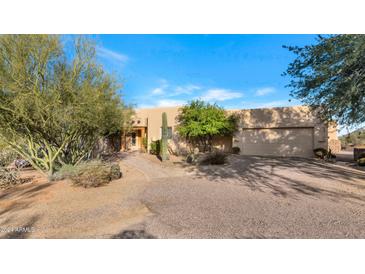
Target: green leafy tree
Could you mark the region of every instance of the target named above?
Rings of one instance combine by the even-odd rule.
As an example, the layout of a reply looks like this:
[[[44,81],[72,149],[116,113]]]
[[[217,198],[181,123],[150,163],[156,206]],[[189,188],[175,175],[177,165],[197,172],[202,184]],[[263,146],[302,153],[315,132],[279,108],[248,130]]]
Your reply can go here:
[[[127,122],[131,109],[123,104],[117,91],[120,87],[112,76],[106,73],[96,61],[95,45],[92,41],[82,37],[77,37],[66,51],[62,37],[53,35],[1,35],[0,40],[0,136],[2,140],[39,170],[50,175],[59,167],[65,164],[74,164],[89,156],[95,145],[102,136],[107,136],[120,130]]]
[[[228,115],[224,109],[214,104],[210,104],[196,99],[180,109],[180,113],[177,119],[179,123],[177,128],[179,135],[185,138],[190,142],[201,147],[205,151],[212,149],[212,141],[215,136],[221,136],[232,135],[236,128],[236,117],[232,115]]]
[[[167,115],[164,111],[162,114],[162,129],[161,127],[162,132],[161,141],[160,152],[160,156],[162,161],[165,161],[169,159],[168,150],[168,130],[167,119]]]
[[[295,60],[290,64],[284,75],[290,75],[292,79],[289,85],[292,89],[292,96],[315,108],[322,117],[328,120],[336,120],[345,125],[359,124],[365,122],[365,35],[332,35],[330,36],[318,36],[317,41],[314,45],[310,45],[302,47],[292,46],[283,46],[296,55]]]

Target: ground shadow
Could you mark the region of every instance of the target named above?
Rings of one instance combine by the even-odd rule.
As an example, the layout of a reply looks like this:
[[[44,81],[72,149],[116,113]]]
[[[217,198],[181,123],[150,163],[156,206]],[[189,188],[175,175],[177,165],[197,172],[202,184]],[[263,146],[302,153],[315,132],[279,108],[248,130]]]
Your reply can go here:
[[[7,213],[14,212],[28,208],[35,200],[31,198],[36,198],[43,190],[51,186],[53,184],[49,182],[37,185],[32,185],[22,186],[22,188],[18,188],[8,189],[3,192],[0,196],[0,200],[2,201],[6,199],[10,200],[8,205],[0,209],[0,217]]]
[[[30,237],[31,233],[35,230],[34,226],[37,221],[38,221],[39,217],[37,216],[32,216],[24,225],[13,227],[8,227],[9,232],[8,232],[3,236],[0,238],[7,239],[25,239]]]
[[[207,179],[211,181],[228,183],[227,181],[242,185],[247,187],[254,191],[270,192],[275,195],[283,197],[291,196],[298,199],[298,195],[310,195],[314,197],[329,197],[339,201],[343,198],[365,202],[365,173],[359,172],[355,170],[347,170],[337,166],[312,159],[302,158],[291,158],[269,157],[230,155],[228,164],[221,166],[200,166],[202,165],[190,166],[182,165],[187,171],[192,173],[197,178]],[[346,187],[350,187],[358,191],[345,190],[345,188],[338,189],[333,186],[343,183]],[[316,184],[310,181],[321,180],[326,183]],[[359,180],[364,182],[364,185],[353,180]]]
[[[111,238],[114,239],[156,239],[156,237],[148,233],[144,230],[124,230],[117,234],[112,236]]]
[[[129,154],[131,154],[131,152],[113,152],[115,153],[110,153],[102,155],[102,160],[108,162],[116,162],[121,160],[127,157],[128,157]]]

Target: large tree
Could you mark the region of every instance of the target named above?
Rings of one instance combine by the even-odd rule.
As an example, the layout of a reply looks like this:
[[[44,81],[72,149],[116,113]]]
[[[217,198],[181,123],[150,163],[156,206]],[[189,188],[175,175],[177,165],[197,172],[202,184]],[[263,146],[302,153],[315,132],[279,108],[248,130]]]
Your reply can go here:
[[[195,100],[180,109],[180,112],[177,118],[179,124],[177,128],[179,135],[185,138],[190,142],[201,147],[204,151],[212,149],[212,141],[215,136],[222,136],[231,135],[236,129],[236,116],[228,115],[225,110],[217,105],[204,102],[205,101]]]
[[[67,44],[62,37],[53,35],[1,35],[0,40],[0,137],[15,150],[32,164],[37,169],[51,175],[57,167],[65,163],[74,164],[88,156],[96,143],[102,136],[106,136],[121,130],[128,117],[129,108],[124,105],[118,93],[119,86],[114,78],[106,73],[96,61],[95,45],[91,40],[81,37],[75,38],[73,42]]]
[[[318,36],[315,44],[302,47],[294,46],[284,46],[296,55],[295,61],[290,63],[285,75],[290,75],[292,79],[289,85],[292,89],[292,96],[317,109],[322,116],[328,120],[336,120],[343,125],[351,125],[365,122],[365,35],[331,35],[329,36]]]

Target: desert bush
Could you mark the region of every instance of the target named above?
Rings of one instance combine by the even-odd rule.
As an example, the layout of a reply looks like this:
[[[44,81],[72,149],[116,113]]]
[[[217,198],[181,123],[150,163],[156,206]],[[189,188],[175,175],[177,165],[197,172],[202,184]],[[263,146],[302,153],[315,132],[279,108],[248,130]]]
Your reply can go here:
[[[336,159],[336,155],[332,153],[331,149],[327,150],[323,148],[317,148],[313,150],[314,154],[317,158],[323,159],[329,161],[334,161]]]
[[[363,158],[359,158],[358,161],[357,160],[359,166],[365,166],[365,157]]]
[[[117,134],[123,129],[130,128],[129,121],[133,112],[130,106],[125,105],[119,92],[121,87],[116,78],[104,70],[97,57],[98,49],[95,42],[84,36],[80,36],[65,40],[61,36],[49,35],[0,35],[0,138],[8,145],[30,163],[33,167],[50,176],[63,164],[76,164],[85,159],[90,159],[92,154],[100,139]]]
[[[328,152],[326,149],[322,148],[317,148],[313,150],[314,154],[317,158],[323,159],[327,156]]]
[[[78,172],[79,167],[77,166],[66,164],[53,174],[50,178],[51,181],[57,181],[66,179],[70,179],[73,176],[79,173]]]
[[[0,189],[6,189],[19,184],[23,181],[19,178],[17,170],[0,167]]]
[[[240,152],[240,148],[238,147],[232,147],[232,153],[235,154],[239,154]]]
[[[115,180],[118,179],[122,177],[122,175],[119,164],[113,163],[115,164],[111,164],[110,169],[110,174],[111,180]]]
[[[193,154],[189,154],[186,158],[186,162],[190,164],[195,164],[197,162],[198,156],[197,154],[191,153]]]
[[[225,163],[228,155],[223,152],[219,151],[214,151],[216,152],[206,153],[204,154],[199,157],[198,162],[201,165],[221,165]]]
[[[7,149],[4,149],[0,150],[0,167],[5,167],[12,163],[17,157],[17,153],[16,153],[11,150]]]
[[[159,155],[160,151],[160,140],[156,140],[158,141],[152,141],[150,145],[150,154],[157,155]]]
[[[77,166],[77,172],[71,175],[70,179],[73,184],[77,186],[81,186],[85,188],[96,187],[101,186],[107,184],[111,181],[111,172],[110,165],[104,163],[99,161],[92,161],[83,163]]]
[[[74,166],[70,165],[65,165],[53,175],[52,174],[51,180],[57,180],[70,179],[73,184],[77,186],[81,186],[87,188],[92,187],[96,187],[101,186],[107,184],[112,180],[118,179],[122,177],[119,165],[110,163],[103,162],[99,160],[92,160],[94,161],[83,162],[78,165]]]

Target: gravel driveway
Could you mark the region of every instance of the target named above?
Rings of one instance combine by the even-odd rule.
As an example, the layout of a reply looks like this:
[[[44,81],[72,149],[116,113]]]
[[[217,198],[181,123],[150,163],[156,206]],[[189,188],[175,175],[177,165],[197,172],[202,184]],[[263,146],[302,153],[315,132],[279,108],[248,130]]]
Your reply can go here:
[[[144,222],[129,228],[127,232],[131,238],[147,237],[152,238],[365,238],[365,173],[360,171],[314,160],[279,158],[231,156],[227,165],[219,166],[184,167],[186,175],[153,179],[140,198],[153,215],[147,218]]]
[[[0,191],[0,228],[25,227],[36,227],[35,231],[15,233],[0,230],[0,237],[7,238],[365,238],[365,172],[341,166],[313,160],[281,158],[230,156],[228,164],[221,166],[190,166],[174,160],[162,163],[148,154],[122,154],[120,162],[124,174],[123,178],[101,188],[89,189],[76,188],[65,182],[48,183],[41,180],[6,191]]]

